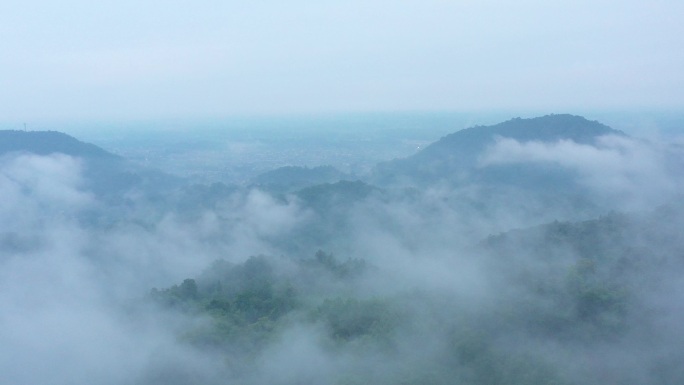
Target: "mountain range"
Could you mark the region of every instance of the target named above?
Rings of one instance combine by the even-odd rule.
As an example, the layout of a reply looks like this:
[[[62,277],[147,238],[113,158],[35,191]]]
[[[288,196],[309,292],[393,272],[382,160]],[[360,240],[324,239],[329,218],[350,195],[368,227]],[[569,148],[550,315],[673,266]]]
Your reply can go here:
[[[596,146],[601,138],[608,135],[626,138],[626,134],[595,121],[568,114],[557,114],[528,119],[515,118],[492,126],[477,126],[461,130],[445,136],[411,156],[378,164],[370,175],[355,183],[350,191],[347,184],[337,182],[356,179],[330,166],[306,167],[283,167],[263,174],[252,180],[252,186],[279,194],[295,193],[302,201],[322,209],[321,202],[335,202],[354,191],[344,202],[365,199],[366,194],[355,194],[358,190],[370,191],[375,188],[388,189],[407,187],[420,190],[442,184],[458,187],[477,186],[482,195],[494,200],[498,196],[510,195],[511,190],[535,194],[535,199],[544,200],[583,202],[579,206],[591,206],[585,200],[586,194],[577,183],[577,177],[572,171],[551,162],[482,165],[481,160],[486,151],[504,138],[521,143],[556,143],[560,141],[569,141],[579,145]],[[135,190],[156,196],[169,195],[170,190],[186,184],[182,179],[135,164],[92,144],[82,142],[68,135],[52,131],[42,132],[0,131],[0,154],[17,153],[32,153],[39,154],[62,153],[82,159],[89,188],[96,193],[116,199],[127,191]],[[326,199],[318,195],[336,195],[335,199]],[[186,191],[196,192],[197,188]]]

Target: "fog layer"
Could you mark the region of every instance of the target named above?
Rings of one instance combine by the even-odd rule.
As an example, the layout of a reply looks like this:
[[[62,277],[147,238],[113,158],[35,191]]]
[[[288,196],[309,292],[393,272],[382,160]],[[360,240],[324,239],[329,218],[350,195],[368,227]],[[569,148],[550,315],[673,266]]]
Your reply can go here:
[[[499,190],[496,185],[439,183],[415,187],[370,186],[360,182],[338,182],[292,192],[275,192],[247,186],[184,186],[161,192],[130,190],[117,201],[88,189],[85,160],[64,155],[5,154],[0,163],[0,373],[10,383],[195,384],[403,383],[408,384],[603,384],[682,383],[681,294],[684,283],[684,241],[679,234],[684,213],[676,198],[681,185],[679,153],[667,145],[608,135],[592,145],[563,140],[547,142],[499,138],[479,156],[477,168],[550,163],[577,177],[578,191],[593,199],[580,214],[569,198],[521,188]]]

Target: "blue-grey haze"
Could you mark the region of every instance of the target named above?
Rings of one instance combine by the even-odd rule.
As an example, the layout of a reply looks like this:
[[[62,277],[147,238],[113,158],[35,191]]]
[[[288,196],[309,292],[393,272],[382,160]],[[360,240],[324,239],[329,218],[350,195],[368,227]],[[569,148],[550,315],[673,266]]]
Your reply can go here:
[[[90,2],[85,0],[45,1],[7,0],[0,5],[0,118],[18,123],[60,120],[64,122],[216,118],[245,114],[249,115],[381,111],[475,111],[508,110],[565,111],[581,109],[681,109],[684,98],[684,35],[681,20],[684,4],[677,0],[636,1],[587,0],[546,2],[537,0],[507,1],[494,0],[474,1],[329,1],[293,0],[173,2],[145,1]]]

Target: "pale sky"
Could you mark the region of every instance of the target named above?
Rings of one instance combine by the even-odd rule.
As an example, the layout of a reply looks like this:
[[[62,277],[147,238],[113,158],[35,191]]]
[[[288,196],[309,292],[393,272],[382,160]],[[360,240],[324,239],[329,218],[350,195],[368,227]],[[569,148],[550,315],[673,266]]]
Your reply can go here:
[[[561,112],[583,109],[681,109],[684,105],[684,0],[475,1],[417,0],[315,0],[189,1],[3,0],[0,4],[0,121],[65,120],[69,121],[186,118],[210,118],[237,115],[286,114],[316,114],[334,112],[451,110],[459,111],[527,110]]]

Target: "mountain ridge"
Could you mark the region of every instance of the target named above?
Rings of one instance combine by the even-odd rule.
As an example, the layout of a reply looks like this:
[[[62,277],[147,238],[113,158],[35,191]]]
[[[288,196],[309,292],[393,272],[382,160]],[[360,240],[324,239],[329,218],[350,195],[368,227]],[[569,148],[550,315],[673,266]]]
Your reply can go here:
[[[0,130],[0,154],[5,154],[15,152],[24,152],[33,153],[39,155],[46,155],[54,153],[61,153],[72,156],[95,159],[124,160],[121,156],[109,152],[93,144],[84,142],[64,133],[56,131],[30,131],[8,130]]]
[[[67,134],[56,131],[34,131],[0,130],[0,156],[14,154],[31,154],[43,156],[59,153],[78,158],[83,160],[83,174],[86,180],[85,188],[93,192],[98,196],[118,200],[123,196],[126,191],[145,191],[150,193],[179,185],[180,181],[177,177],[136,164],[121,156],[109,152],[94,144],[81,141]]]
[[[431,183],[446,177],[452,181],[466,179],[477,169],[479,158],[488,146],[494,144],[497,138],[508,138],[523,142],[539,141],[548,143],[563,140],[570,140],[580,144],[595,145],[599,137],[610,135],[625,137],[629,136],[621,131],[613,129],[597,121],[592,121],[580,116],[568,114],[552,114],[533,118],[514,118],[498,124],[486,126],[475,126],[451,133],[430,144],[414,155],[378,164],[371,177],[372,181],[381,184],[404,183],[408,182]]]

